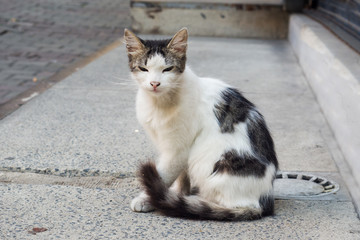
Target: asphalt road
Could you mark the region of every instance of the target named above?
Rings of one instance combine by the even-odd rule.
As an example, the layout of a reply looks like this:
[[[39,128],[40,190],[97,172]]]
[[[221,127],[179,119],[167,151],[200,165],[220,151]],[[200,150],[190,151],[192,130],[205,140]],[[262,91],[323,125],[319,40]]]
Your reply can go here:
[[[66,67],[88,56],[114,41],[122,36],[124,27],[130,26],[129,0],[104,0],[100,1],[82,0],[10,0],[0,0],[0,106],[10,101],[23,92],[46,80]]]

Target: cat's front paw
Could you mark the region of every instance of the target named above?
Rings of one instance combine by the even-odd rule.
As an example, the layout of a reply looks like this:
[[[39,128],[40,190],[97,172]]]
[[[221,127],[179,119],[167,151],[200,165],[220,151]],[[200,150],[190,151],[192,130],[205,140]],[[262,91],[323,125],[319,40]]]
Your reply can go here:
[[[142,193],[137,197],[133,199],[131,203],[131,207],[132,211],[137,212],[146,212],[153,211],[154,209],[154,207],[149,203],[148,198],[144,193]]]

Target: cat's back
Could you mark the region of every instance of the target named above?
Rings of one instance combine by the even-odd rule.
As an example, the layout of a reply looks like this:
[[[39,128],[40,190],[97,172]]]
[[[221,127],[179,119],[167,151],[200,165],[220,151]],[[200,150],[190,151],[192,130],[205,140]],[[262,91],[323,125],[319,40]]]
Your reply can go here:
[[[218,79],[212,78],[199,78],[199,86],[201,89],[201,94],[200,99],[201,103],[208,105],[209,107],[213,106],[218,102],[221,100],[221,93],[225,91],[226,89],[231,88],[231,86],[223,81]]]

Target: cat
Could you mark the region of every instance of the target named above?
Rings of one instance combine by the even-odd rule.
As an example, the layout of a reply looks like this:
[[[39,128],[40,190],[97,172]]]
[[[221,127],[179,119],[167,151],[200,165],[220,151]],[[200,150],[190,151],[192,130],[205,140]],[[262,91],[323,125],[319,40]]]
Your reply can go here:
[[[129,62],[130,74],[139,87],[136,99],[136,109],[137,119],[146,131],[160,154],[156,164],[152,162],[143,163],[139,168],[139,177],[144,191],[131,202],[131,209],[136,212],[147,212],[155,209],[168,216],[192,219],[219,220],[254,220],[274,213],[273,183],[278,165],[273,141],[263,117],[252,103],[245,98],[238,90],[219,80],[199,77],[186,65],[188,32],[184,27],[169,40],[143,40],[125,28],[124,36]]]

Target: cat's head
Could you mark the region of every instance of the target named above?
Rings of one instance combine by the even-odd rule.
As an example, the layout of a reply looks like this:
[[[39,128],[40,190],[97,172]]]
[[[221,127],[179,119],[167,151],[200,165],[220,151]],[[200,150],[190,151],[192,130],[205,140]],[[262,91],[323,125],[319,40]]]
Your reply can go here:
[[[185,69],[188,33],[186,28],[183,28],[174,35],[171,39],[163,40],[142,40],[129,30],[125,29],[124,35],[129,61],[129,65],[132,77],[136,80],[141,88],[146,91],[155,95],[160,95],[168,92],[180,85],[180,77]]]

